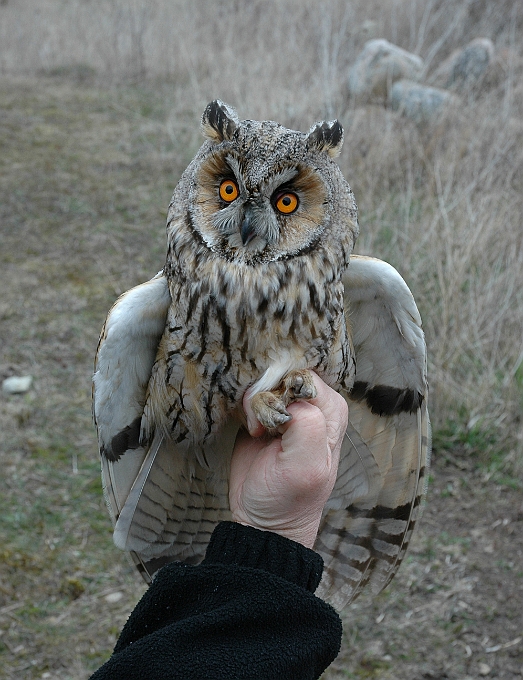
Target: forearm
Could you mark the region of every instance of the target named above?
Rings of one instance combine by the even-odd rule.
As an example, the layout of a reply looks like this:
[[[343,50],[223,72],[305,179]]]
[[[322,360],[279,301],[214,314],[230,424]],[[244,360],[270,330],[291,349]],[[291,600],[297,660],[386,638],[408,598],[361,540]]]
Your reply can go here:
[[[215,530],[204,562],[197,566],[172,564],[162,569],[126,624],[110,660],[91,679],[157,680],[167,678],[229,678],[255,678],[259,680],[278,677],[303,680],[317,678],[338,654],[341,638],[341,621],[332,608],[313,594],[321,578],[322,560],[317,554],[301,545],[270,532],[264,532],[233,523],[221,523]]]

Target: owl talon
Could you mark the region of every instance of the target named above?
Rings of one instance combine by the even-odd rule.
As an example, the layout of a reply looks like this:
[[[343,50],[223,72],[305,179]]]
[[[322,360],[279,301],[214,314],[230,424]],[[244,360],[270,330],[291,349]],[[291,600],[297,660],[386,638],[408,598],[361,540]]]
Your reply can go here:
[[[317,395],[317,391],[310,371],[292,371],[287,374],[283,381],[284,389],[283,399],[287,404],[294,400],[301,399],[309,400],[315,398]]]
[[[272,433],[281,425],[289,421],[292,417],[287,410],[284,402],[277,396],[270,392],[261,392],[253,396],[251,403],[251,407],[257,419],[265,429]]]

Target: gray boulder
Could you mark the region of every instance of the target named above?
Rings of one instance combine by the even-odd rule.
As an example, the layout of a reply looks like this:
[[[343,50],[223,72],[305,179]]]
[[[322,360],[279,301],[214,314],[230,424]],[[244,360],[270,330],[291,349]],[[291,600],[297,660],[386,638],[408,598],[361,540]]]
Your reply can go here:
[[[395,82],[392,88],[390,98],[391,108],[398,111],[402,114],[418,123],[426,122],[435,118],[449,105],[458,101],[456,97],[447,90],[431,87],[407,80],[402,80]]]
[[[368,101],[376,101],[385,102],[389,96],[392,85],[397,81],[403,79],[415,81],[421,76],[423,69],[423,60],[418,56],[408,52],[384,39],[377,39],[366,42],[362,51],[349,71],[348,86],[350,96],[363,102]]]
[[[486,38],[476,38],[463,48],[455,51],[439,66],[430,79],[431,84],[457,91],[471,90],[480,86],[482,81],[494,59],[495,51],[493,42]]]

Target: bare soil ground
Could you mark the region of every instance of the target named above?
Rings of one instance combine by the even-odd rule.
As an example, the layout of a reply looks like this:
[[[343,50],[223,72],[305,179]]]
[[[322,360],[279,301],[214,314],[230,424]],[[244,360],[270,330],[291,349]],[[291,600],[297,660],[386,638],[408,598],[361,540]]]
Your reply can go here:
[[[123,624],[145,587],[125,557],[112,545],[110,524],[102,497],[95,435],[90,413],[90,378],[98,334],[108,309],[118,294],[151,276],[163,266],[165,216],[172,189],[199,142],[191,137],[174,139],[166,132],[161,88],[146,90],[134,87],[105,90],[57,79],[24,80],[4,79],[0,81],[0,380],[13,375],[33,375],[33,386],[26,395],[0,395],[0,510],[0,679],[85,679],[108,657]],[[519,479],[490,474],[488,466],[464,447],[434,451],[434,465],[425,515],[407,559],[391,586],[371,602],[357,602],[343,613],[345,632],[342,651],[324,678],[437,679],[497,678],[501,680],[523,677],[523,490]]]

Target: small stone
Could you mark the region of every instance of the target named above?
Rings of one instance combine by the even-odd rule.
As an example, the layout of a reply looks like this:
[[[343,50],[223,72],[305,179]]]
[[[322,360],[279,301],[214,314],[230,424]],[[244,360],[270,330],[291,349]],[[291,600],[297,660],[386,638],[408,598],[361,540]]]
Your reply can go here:
[[[480,676],[486,676],[490,673],[491,669],[491,667],[485,663],[479,663],[478,666],[478,671]]]
[[[2,384],[2,388],[5,393],[10,394],[14,394],[23,393],[27,392],[30,388],[34,377],[27,375],[29,376],[15,376],[5,379]]]
[[[349,72],[348,84],[349,94],[361,101],[378,101],[385,102],[389,94],[392,84],[399,79],[417,80],[422,74],[424,62],[421,58],[383,39],[368,40]]]
[[[120,601],[123,597],[123,593],[119,591],[108,594],[104,597],[105,601],[111,604]]]
[[[392,108],[418,123],[425,122],[436,117],[443,111],[446,106],[456,101],[456,97],[448,91],[423,85],[407,80],[402,80],[395,83],[392,88],[390,100]]]

